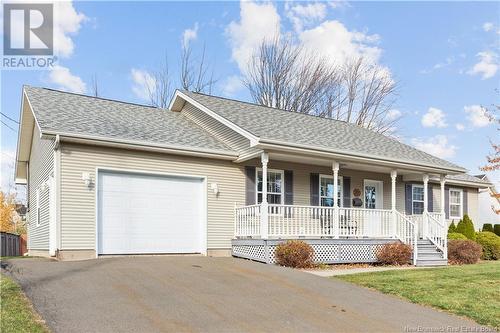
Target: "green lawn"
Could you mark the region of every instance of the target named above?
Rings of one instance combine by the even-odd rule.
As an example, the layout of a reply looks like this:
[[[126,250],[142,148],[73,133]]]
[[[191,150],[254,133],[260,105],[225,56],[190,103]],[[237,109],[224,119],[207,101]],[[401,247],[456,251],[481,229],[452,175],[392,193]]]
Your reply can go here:
[[[416,303],[433,306],[456,314],[466,316],[481,324],[488,325],[496,328],[500,328],[500,262],[485,262],[473,265],[451,266],[440,268],[401,270],[356,274],[334,277],[367,287],[376,289],[382,292],[399,296]]]
[[[25,297],[20,288],[12,279],[2,274],[0,277],[0,313],[1,317],[0,324],[0,332],[4,333],[13,332],[48,332],[48,330],[41,319],[33,310],[29,300]]]

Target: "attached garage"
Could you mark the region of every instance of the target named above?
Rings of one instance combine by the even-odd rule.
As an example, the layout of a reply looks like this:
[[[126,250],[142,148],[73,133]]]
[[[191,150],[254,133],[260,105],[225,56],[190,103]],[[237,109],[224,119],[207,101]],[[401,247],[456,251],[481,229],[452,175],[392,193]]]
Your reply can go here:
[[[115,254],[188,253],[206,253],[206,186],[204,177],[193,177],[110,171],[99,169],[97,187],[97,251],[98,255]]]

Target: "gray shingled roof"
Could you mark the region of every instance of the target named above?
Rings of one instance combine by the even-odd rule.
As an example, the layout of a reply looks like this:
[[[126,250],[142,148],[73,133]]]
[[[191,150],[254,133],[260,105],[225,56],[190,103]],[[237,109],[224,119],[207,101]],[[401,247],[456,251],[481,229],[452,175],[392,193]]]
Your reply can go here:
[[[286,111],[244,102],[190,92],[182,92],[211,110],[261,139],[286,142],[291,144],[306,145],[312,147],[359,155],[399,161],[409,163],[456,169],[464,169],[454,164],[426,153],[415,148],[388,137],[346,122]]]
[[[190,121],[178,112],[172,112],[168,110],[69,93],[49,89],[25,86],[25,90],[38,123],[43,132],[47,131],[59,133],[65,133],[77,135],[93,136],[148,143],[152,145],[179,146],[187,148],[211,150],[229,153],[235,153],[230,148]]]
[[[450,175],[446,176],[446,179],[460,181],[471,182],[475,183],[488,185],[491,184],[490,182],[479,178],[478,177],[467,174],[463,173],[465,174]]]

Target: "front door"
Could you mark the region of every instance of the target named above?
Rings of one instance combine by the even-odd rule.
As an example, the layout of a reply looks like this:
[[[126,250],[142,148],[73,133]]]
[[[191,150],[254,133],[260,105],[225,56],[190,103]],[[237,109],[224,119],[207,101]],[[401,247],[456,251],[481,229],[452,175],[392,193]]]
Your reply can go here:
[[[383,209],[383,181],[368,180],[364,180],[364,208],[372,210]],[[374,212],[367,211],[365,217],[364,221],[364,225],[365,235],[374,237],[380,234],[382,225],[382,216],[379,212],[373,211]]]

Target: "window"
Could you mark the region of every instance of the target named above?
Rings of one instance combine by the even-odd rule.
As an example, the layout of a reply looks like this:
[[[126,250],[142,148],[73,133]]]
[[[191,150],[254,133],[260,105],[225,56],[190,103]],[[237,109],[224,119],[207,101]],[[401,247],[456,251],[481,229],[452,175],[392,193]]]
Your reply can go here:
[[[412,214],[423,214],[424,208],[424,187],[421,185],[412,185]]]
[[[283,196],[284,188],[284,174],[282,170],[267,170],[267,199],[268,203],[273,204],[283,204],[284,194]],[[257,203],[262,203],[262,169],[257,169],[257,180],[256,184],[257,188]]]
[[[35,211],[36,217],[35,215],[36,226],[39,226],[40,224],[40,188],[37,188],[36,191],[36,198],[35,207]]]
[[[320,206],[333,207],[334,205],[333,197],[334,191],[334,177],[329,175],[320,175],[319,193],[320,199]],[[343,180],[342,182],[342,177],[338,176],[338,200],[337,202],[339,207],[341,207],[343,202],[342,197],[342,187]]]
[[[463,194],[462,190],[458,189],[450,189],[449,192],[449,217],[452,218],[461,218],[463,214],[462,215],[463,199]]]

